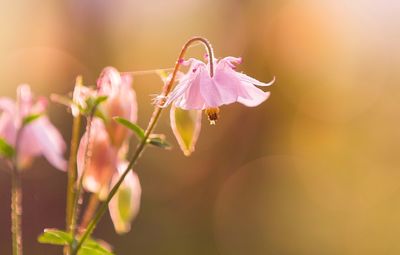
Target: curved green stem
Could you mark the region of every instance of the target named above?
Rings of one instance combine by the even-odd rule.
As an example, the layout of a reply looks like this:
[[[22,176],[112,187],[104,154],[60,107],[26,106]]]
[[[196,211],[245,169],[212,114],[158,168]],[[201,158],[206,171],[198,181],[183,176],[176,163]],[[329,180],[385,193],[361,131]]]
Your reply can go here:
[[[90,236],[97,224],[100,220],[106,211],[109,203],[113,197],[124,180],[126,176],[135,164],[142,153],[144,149],[147,144],[147,140],[155,127],[160,116],[162,112],[162,108],[157,105],[155,107],[144,136],[141,140],[134,154],[127,167],[123,173],[120,177],[117,183],[114,185],[105,201],[101,203],[99,208],[80,239],[77,245],[72,249],[72,255],[76,255],[78,251],[87,238]],[[179,69],[185,54],[190,45],[195,42],[199,41],[204,44],[208,52],[210,60],[210,76],[212,77],[214,73],[213,64],[213,51],[211,45],[208,40],[202,37],[193,37],[185,43],[176,62],[172,76],[170,81],[164,85],[162,96],[166,97],[172,89]]]

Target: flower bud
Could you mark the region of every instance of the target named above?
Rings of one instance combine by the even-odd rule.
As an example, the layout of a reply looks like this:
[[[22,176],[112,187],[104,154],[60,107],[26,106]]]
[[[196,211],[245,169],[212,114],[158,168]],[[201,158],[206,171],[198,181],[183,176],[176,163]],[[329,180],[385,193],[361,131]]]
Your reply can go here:
[[[111,118],[118,116],[129,120],[134,123],[137,119],[137,104],[135,91],[131,88],[132,78],[128,75],[121,75],[115,68],[107,67],[103,71],[98,80],[98,84],[99,94],[102,95],[108,96],[107,100],[99,107],[106,116],[105,125],[110,136],[112,144],[118,148],[121,146],[129,134],[129,130],[116,122]]]
[[[77,161],[77,165],[79,176],[81,176],[84,171],[83,180],[83,185],[86,190],[90,192],[97,193],[101,200],[105,199],[108,194],[110,184],[112,177],[116,172],[117,153],[116,149],[112,146],[107,132],[102,121],[99,119],[93,119],[90,134],[90,142],[88,145],[88,134],[86,131],[81,140],[78,150]]]

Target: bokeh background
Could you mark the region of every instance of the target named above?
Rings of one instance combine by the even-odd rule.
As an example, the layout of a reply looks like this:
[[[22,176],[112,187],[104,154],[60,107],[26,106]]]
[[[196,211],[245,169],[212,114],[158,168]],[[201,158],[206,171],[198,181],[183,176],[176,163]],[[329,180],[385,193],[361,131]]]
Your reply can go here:
[[[203,35],[212,42],[217,57],[231,55],[245,58],[240,70],[263,81],[270,81],[274,75],[278,81],[270,89],[272,94],[269,100],[256,108],[234,105],[222,107],[221,118],[216,126],[209,126],[205,118],[196,151],[189,159],[181,153],[170,129],[168,114],[163,115],[156,131],[166,133],[175,147],[170,152],[149,148],[136,167],[143,188],[142,207],[128,235],[116,236],[108,214],[94,234],[112,244],[117,254],[170,255],[313,255],[392,255],[400,253],[400,77],[400,2],[396,0],[300,0],[192,0],[188,1],[172,0],[106,0],[26,1],[1,1],[0,16],[0,95],[15,98],[16,85],[28,82],[37,95],[66,94],[73,89],[75,76],[82,74],[86,84],[93,85],[102,68],[111,65],[122,71],[130,71],[172,67],[183,43],[193,35]],[[42,158],[23,174],[24,210],[23,220],[25,255],[61,254],[61,249],[36,243],[36,238],[45,227],[64,228],[66,174],[54,169]],[[10,176],[0,171],[0,254],[11,254],[10,225]],[[150,95],[160,91],[162,85],[157,75],[135,76],[133,86],[137,92],[139,104],[139,124],[145,126],[152,111]],[[63,106],[52,104],[49,110],[50,119],[61,129],[66,140],[70,140],[71,118]],[[204,52],[201,46],[190,48],[189,56],[203,57]]]

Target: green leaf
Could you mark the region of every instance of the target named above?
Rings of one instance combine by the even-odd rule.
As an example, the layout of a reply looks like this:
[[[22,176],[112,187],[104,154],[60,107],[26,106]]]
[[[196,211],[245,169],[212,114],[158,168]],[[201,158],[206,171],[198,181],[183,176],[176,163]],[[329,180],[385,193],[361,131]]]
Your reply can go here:
[[[33,122],[43,116],[43,113],[39,113],[37,114],[32,114],[24,117],[22,123],[23,126],[25,126]]]
[[[113,119],[120,124],[128,128],[134,132],[138,137],[138,138],[143,139],[145,135],[145,131],[139,126],[133,123],[128,120],[121,117],[114,117]]]
[[[99,96],[97,97],[90,97],[86,99],[86,108],[80,110],[83,115],[88,115],[92,113],[94,109],[98,107],[101,103],[107,100],[108,96]]]
[[[170,143],[169,142],[165,140],[165,135],[161,134],[151,134],[147,142],[152,145],[161,148],[166,149],[170,149],[171,147]]]
[[[172,106],[171,108],[170,115],[171,127],[180,147],[183,152],[185,156],[189,156],[195,150],[195,146],[200,133],[202,113],[201,110],[185,110]]]
[[[39,236],[38,238],[38,242],[41,243],[56,245],[60,245],[65,246],[63,245],[68,245],[72,242],[72,238],[70,234],[60,230],[56,229],[44,229],[44,233]]]
[[[45,229],[43,234],[38,237],[38,242],[46,244],[58,245],[63,246],[72,244],[72,238],[71,234],[67,233],[67,232],[56,229]],[[89,239],[84,242],[77,255],[112,255],[114,254],[98,242],[92,239]]]
[[[107,249],[97,242],[92,239],[87,240],[85,243],[81,248],[78,253],[78,255],[114,255],[114,253],[113,253]]]
[[[6,158],[12,158],[15,154],[15,150],[13,146],[7,143],[5,139],[1,138],[0,139],[0,155]]]

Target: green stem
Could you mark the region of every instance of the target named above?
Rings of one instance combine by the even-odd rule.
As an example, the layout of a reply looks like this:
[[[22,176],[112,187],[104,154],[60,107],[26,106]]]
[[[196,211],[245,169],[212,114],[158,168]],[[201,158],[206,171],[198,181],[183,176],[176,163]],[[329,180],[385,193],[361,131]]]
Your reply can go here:
[[[70,251],[74,250],[76,230],[77,230],[77,218],[79,214],[80,210],[80,201],[82,201],[83,181],[87,166],[89,163],[91,156],[91,136],[92,122],[94,114],[96,110],[96,105],[92,110],[90,114],[87,118],[86,132],[86,136],[87,142],[84,155],[83,169],[80,178],[79,176],[79,181],[77,190],[75,196],[72,209],[72,214],[71,218],[70,231],[72,238],[73,241],[70,246]]]
[[[100,220],[106,211],[109,203],[113,197],[124,180],[126,176],[133,167],[142,153],[147,143],[149,137],[156,125],[158,120],[161,115],[163,108],[158,105],[156,105],[153,112],[152,117],[150,120],[144,136],[140,142],[132,158],[127,167],[123,173],[120,177],[117,183],[114,185],[105,201],[101,203],[99,208],[80,239],[78,243],[72,251],[72,255],[76,255],[78,251],[87,238],[90,236],[97,224]],[[187,50],[191,44],[197,41],[202,42],[205,46],[208,52],[210,60],[210,76],[212,77],[214,73],[213,64],[213,51],[211,45],[206,38],[198,37],[193,37],[184,44],[174,68],[171,80],[166,84],[165,84],[163,89],[162,96],[166,97],[171,91],[184,56]]]
[[[16,166],[15,166],[12,172],[12,185],[11,190],[12,194],[11,201],[11,208],[12,230],[12,245],[13,255],[22,255],[22,233],[21,226],[22,204],[22,192],[20,176],[19,172]]]
[[[73,118],[72,139],[71,137],[70,152],[68,170],[67,198],[66,211],[66,231],[70,231],[72,219],[73,212],[73,208],[76,192],[75,186],[77,177],[76,164],[77,153],[79,138],[81,121],[81,117],[82,116],[78,115]]]
[[[81,115],[79,114],[73,118],[72,135],[70,147],[70,151],[68,168],[67,172],[68,176],[67,190],[66,211],[66,230],[70,232],[73,220],[73,217],[75,217],[74,209],[76,194],[76,186],[75,188],[77,176],[76,164],[77,152],[79,140],[81,121]],[[69,254],[70,248],[71,247],[65,246],[64,251],[65,255]]]
[[[78,229],[78,233],[82,233],[87,227],[94,214],[95,213],[100,201],[97,195],[98,194],[92,193],[87,206],[85,209],[85,211],[81,221],[81,223]]]
[[[18,156],[20,140],[24,127],[23,125],[17,132],[16,136],[15,147],[15,154],[12,161],[11,182],[11,219],[12,245],[13,255],[23,255],[22,242],[22,232],[21,225],[22,219],[21,221],[22,215],[22,188],[19,168],[18,167]]]

